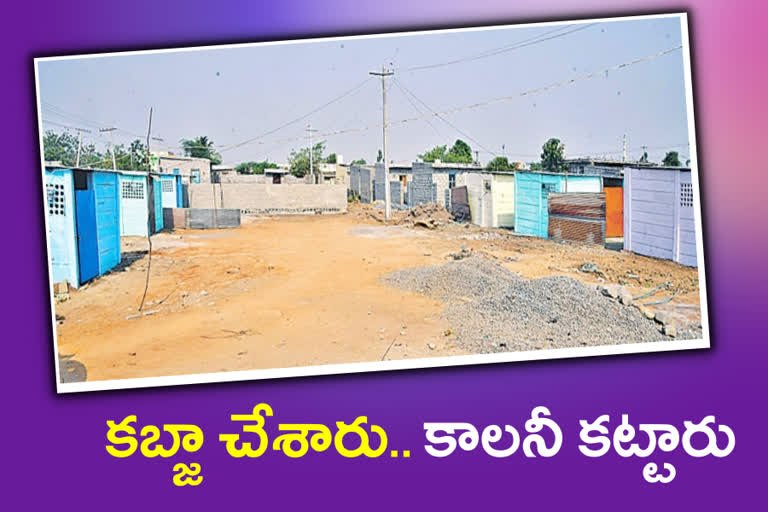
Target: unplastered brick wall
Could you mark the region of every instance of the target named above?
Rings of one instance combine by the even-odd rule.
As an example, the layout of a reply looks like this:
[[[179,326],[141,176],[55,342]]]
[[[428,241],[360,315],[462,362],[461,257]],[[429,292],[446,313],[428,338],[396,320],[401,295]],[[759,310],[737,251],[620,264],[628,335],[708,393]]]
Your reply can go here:
[[[319,185],[309,184],[283,184],[223,183],[225,184],[190,185],[189,192],[190,208],[213,208],[238,209],[244,214],[299,214],[322,213],[339,213],[347,210],[346,185],[326,184]]]

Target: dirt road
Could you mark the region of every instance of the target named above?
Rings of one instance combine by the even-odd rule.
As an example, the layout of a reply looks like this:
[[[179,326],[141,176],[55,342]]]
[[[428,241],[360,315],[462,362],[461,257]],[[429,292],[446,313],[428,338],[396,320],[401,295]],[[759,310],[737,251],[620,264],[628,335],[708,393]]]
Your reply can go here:
[[[124,239],[122,267],[74,292],[56,307],[59,354],[74,358],[86,366],[88,381],[301,366],[455,355],[465,353],[452,342],[449,322],[442,318],[442,303],[424,296],[392,288],[379,282],[382,275],[397,269],[446,263],[447,256],[466,247],[489,254],[506,267],[528,278],[561,273],[588,282],[624,280],[641,291],[669,280],[682,291],[675,303],[695,318],[698,301],[697,271],[668,262],[595,248],[559,245],[543,240],[515,237],[503,232],[454,225],[434,230],[381,224],[357,205],[346,215],[254,219],[236,230],[167,232],[154,236],[149,289],[143,315],[136,312],[144,287],[147,263],[145,239]],[[602,277],[573,270],[585,262],[595,263],[604,273]]]

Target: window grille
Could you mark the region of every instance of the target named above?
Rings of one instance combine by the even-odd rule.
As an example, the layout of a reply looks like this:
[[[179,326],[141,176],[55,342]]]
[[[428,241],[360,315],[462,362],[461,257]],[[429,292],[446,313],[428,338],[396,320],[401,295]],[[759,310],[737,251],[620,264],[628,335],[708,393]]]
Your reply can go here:
[[[46,185],[47,199],[49,215],[65,215],[65,205],[64,184],[50,184],[50,183]]]
[[[123,199],[144,199],[144,188],[142,183],[136,182],[127,181],[121,183],[121,195]]]
[[[692,184],[688,183],[681,183],[680,198],[680,207],[693,207],[693,193]]]

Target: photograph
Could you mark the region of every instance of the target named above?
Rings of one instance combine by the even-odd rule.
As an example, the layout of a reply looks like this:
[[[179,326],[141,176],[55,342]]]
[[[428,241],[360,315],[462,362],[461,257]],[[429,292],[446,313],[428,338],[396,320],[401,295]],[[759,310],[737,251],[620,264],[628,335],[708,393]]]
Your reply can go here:
[[[34,59],[42,187],[57,392],[68,392],[479,364],[710,348],[687,14],[682,13],[344,36],[164,49],[42,56]]]

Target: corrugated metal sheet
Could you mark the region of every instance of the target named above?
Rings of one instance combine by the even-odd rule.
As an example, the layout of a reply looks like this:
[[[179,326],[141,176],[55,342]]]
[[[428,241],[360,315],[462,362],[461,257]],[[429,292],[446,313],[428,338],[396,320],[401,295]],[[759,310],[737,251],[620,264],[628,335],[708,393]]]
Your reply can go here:
[[[605,244],[605,197],[603,193],[569,193],[565,194],[551,193],[548,196],[548,235],[551,239],[563,241],[571,241],[601,245]]]
[[[602,187],[602,180],[600,176],[567,176],[563,174],[528,172],[515,172],[515,233],[537,236],[543,238],[547,238],[549,221],[548,215],[548,203],[547,198],[550,193],[577,192],[600,192]]]

